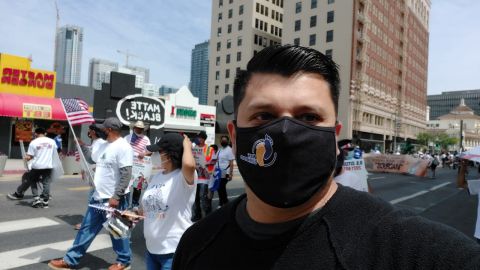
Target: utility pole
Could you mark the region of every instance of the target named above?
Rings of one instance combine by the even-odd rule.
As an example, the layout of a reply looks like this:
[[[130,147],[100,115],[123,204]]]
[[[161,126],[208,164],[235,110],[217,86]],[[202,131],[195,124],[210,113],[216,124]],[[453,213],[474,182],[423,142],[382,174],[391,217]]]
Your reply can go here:
[[[464,138],[463,131],[463,120],[464,119],[460,120],[460,152],[463,152],[463,136]]]
[[[126,60],[125,63],[126,63],[125,67],[129,68],[129,58],[132,57],[137,57],[138,59],[138,56],[133,54],[128,51],[128,48],[126,51],[118,50],[117,48],[117,53],[125,55]]]

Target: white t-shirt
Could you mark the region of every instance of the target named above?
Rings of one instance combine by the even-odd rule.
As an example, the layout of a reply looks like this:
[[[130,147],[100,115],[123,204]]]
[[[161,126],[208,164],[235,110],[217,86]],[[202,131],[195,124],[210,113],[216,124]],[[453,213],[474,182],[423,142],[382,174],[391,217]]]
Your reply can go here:
[[[124,138],[119,138],[112,143],[106,142],[99,142],[95,147],[95,152],[92,148],[92,158],[96,163],[96,167],[94,181],[95,186],[94,199],[104,199],[111,198],[114,194],[115,188],[120,178],[120,168],[134,165],[133,164],[133,151],[129,143],[127,143]],[[128,193],[128,187],[124,193]]]
[[[153,254],[165,254],[174,253],[182,235],[192,224],[191,218],[192,214],[191,209],[195,200],[196,184],[190,185],[186,182],[181,170],[177,169],[167,174],[159,173],[153,176],[146,189],[141,200],[143,211],[145,216],[144,223],[144,235],[148,251]],[[197,181],[197,177],[195,173],[195,182]]]
[[[342,171],[344,172],[334,178],[335,181],[340,184],[344,186],[347,186],[357,190],[360,191],[368,192],[368,185],[367,181],[364,181],[354,173],[350,171]]]
[[[56,150],[57,152],[57,146],[54,140],[50,138],[46,137],[39,137],[30,142],[27,154],[34,157],[31,163],[32,169],[53,169],[53,155]]]
[[[224,178],[231,168],[227,168],[232,160],[236,159],[235,158],[233,154],[232,150],[230,146],[228,146],[224,148],[219,148],[217,156],[218,160],[216,166],[220,165],[219,166],[222,171],[222,178]]]

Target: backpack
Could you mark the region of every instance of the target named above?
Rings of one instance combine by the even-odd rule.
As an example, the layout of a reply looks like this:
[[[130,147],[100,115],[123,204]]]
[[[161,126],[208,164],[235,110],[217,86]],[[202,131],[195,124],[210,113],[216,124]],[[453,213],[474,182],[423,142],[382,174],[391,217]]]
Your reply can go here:
[[[432,162],[432,165],[437,166],[439,165],[439,162],[437,158],[434,158]]]

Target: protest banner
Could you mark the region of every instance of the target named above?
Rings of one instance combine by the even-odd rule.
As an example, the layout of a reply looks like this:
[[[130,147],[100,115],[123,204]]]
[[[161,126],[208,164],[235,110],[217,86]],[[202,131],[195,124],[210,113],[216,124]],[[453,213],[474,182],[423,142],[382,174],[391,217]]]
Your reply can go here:
[[[365,161],[365,167],[367,171],[372,172],[376,172],[395,173],[417,175],[415,176],[426,177],[427,169],[429,161],[425,159],[417,158],[407,155],[386,155],[376,154],[374,155],[365,155],[364,159]]]

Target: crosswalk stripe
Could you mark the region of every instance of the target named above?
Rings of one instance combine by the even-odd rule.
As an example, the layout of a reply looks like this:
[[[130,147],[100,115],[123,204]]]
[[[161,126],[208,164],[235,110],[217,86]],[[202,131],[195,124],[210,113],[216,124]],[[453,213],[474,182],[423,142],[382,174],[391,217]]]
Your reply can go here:
[[[26,219],[12,221],[0,222],[0,233],[4,233],[9,232],[18,231],[37,228],[52,226],[60,224],[60,223],[50,219],[43,217],[38,218]]]
[[[68,248],[72,246],[74,239],[71,240],[36,246],[20,249],[0,253],[0,269],[9,269],[29,265],[38,263],[49,260],[63,257]],[[103,234],[99,234],[95,239],[89,248],[87,252],[90,252],[111,247],[111,241],[109,235]]]

